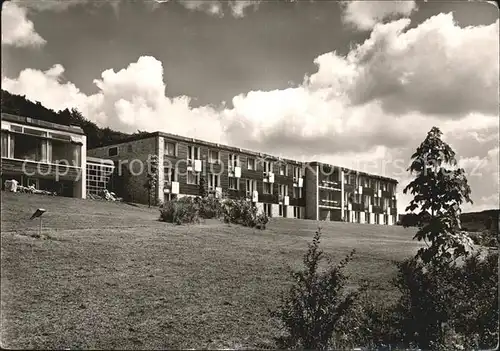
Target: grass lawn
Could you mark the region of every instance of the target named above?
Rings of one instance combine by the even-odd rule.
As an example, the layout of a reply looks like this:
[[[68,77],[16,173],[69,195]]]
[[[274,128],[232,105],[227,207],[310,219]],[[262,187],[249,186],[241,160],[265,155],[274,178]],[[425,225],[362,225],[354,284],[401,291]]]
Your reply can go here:
[[[267,309],[275,307],[280,293],[288,285],[288,267],[298,267],[317,226],[314,220],[272,219],[266,230],[262,231],[226,224],[213,220],[198,225],[176,226],[158,221],[159,210],[127,204],[2,192],[1,232],[1,337],[2,347],[58,349],[69,348],[125,349],[262,347],[269,344],[276,330],[270,325]],[[355,284],[366,278],[377,286],[372,290],[376,298],[390,300],[396,297],[389,282],[395,271],[391,261],[405,258],[415,253],[419,245],[412,241],[414,230],[400,227],[323,222],[321,248],[337,262],[354,248],[358,251],[348,269]],[[46,209],[43,225],[47,239],[32,238],[30,234],[36,233],[38,221],[29,221],[30,215],[39,207]]]

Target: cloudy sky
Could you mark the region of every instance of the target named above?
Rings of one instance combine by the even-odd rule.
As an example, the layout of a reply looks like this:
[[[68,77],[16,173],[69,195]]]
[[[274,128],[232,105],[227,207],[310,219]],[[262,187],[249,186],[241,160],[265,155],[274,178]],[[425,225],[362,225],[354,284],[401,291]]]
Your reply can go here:
[[[183,0],[155,1],[95,0],[38,1],[16,0],[2,4],[2,88],[56,110],[75,107],[96,124],[126,132],[159,130],[242,147],[306,161],[316,160],[397,178],[400,192],[411,177],[406,171],[410,156],[433,125],[442,129],[445,139],[457,153],[459,161],[468,173],[474,205],[463,207],[467,210],[498,208],[499,159],[499,24],[497,6],[486,2],[405,2],[261,1],[203,1]],[[400,195],[399,210],[403,211],[410,198]]]

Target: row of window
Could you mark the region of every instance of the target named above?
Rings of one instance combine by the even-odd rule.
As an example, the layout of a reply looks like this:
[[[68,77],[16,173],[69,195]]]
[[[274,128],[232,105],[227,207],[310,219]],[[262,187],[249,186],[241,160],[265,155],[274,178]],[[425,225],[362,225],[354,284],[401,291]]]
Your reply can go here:
[[[353,197],[353,203],[358,204],[362,204],[367,207],[370,205],[378,206],[378,207],[382,206],[384,210],[389,207],[396,207],[397,200],[393,199],[376,197],[369,196],[371,195],[354,194]],[[347,204],[349,200],[349,193],[344,193],[344,199]]]
[[[280,217],[284,217],[286,218],[288,216],[287,211],[288,206],[279,204],[281,205],[278,205],[278,216]],[[265,203],[263,205],[263,211],[267,216],[272,217],[273,217],[272,208],[273,204]],[[293,208],[293,218],[302,218],[302,208],[297,206],[292,206]]]
[[[371,224],[385,224],[385,225],[389,224],[389,218],[391,218],[392,223],[396,223],[396,216],[392,215],[383,214],[382,217],[382,223],[381,223],[379,214],[374,215],[372,220],[369,212],[365,212],[365,218],[364,223]],[[353,211],[354,213],[354,222],[357,223],[361,223],[361,215],[360,217],[361,212],[357,211]],[[349,219],[349,212],[345,210],[345,218]]]
[[[242,182],[244,182],[246,191],[250,193],[257,190],[257,180],[253,179],[243,179],[232,177],[228,177],[228,188],[231,190],[242,190],[241,187]],[[214,190],[221,186],[220,175],[214,174],[210,174],[207,179],[207,188],[210,190]],[[199,185],[200,181],[199,173],[195,172],[187,172],[187,184],[195,185]],[[263,194],[273,194],[273,183],[263,182]],[[278,192],[279,196],[288,196],[288,185],[278,184]],[[169,171],[165,173],[165,183],[167,185],[176,179],[170,168]],[[293,187],[293,198],[302,198],[303,192],[301,187]]]
[[[165,155],[176,157],[177,155],[177,144],[173,142],[165,140],[164,151],[165,149]],[[200,147],[188,145],[187,160],[200,160]],[[208,163],[213,164],[221,164],[220,151],[210,149],[208,152]],[[235,154],[228,154],[228,168],[231,169],[242,166],[240,160],[239,155]],[[286,176],[290,175],[287,163],[278,162],[276,163],[277,169],[277,174]],[[261,161],[263,170],[265,172],[274,172],[274,167],[275,162],[267,160]],[[246,167],[249,170],[257,170],[257,158],[247,158]],[[301,167],[294,166],[292,171],[294,177],[298,178],[302,177],[302,171]]]
[[[380,190],[385,191],[389,191],[394,194],[396,190],[396,184],[382,181],[377,179],[375,179],[365,176],[358,176],[355,174],[345,174],[344,179],[344,183],[347,184],[357,186],[362,186],[366,188],[372,188],[376,191]]]
[[[60,163],[78,167],[81,165],[81,145],[53,139],[47,139],[27,134],[21,134],[7,133],[2,131],[1,136],[1,157],[8,158],[55,164]],[[25,132],[27,128],[24,128]],[[46,134],[48,132],[42,132]]]

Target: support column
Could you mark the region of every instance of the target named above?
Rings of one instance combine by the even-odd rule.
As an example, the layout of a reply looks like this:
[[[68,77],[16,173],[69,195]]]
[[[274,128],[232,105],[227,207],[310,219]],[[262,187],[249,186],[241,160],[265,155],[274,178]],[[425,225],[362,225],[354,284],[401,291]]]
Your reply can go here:
[[[341,193],[341,219],[344,220],[345,220],[345,210],[344,206],[345,206],[344,200],[345,196],[344,191],[345,193],[344,184],[344,171],[342,168],[339,173],[340,175]]]
[[[158,150],[157,154],[158,158],[158,165],[157,186],[156,185],[157,192],[157,200],[158,204],[163,204],[165,199],[164,190],[164,182],[165,178],[164,169],[164,137],[159,136],[157,140],[157,145],[156,150]]]

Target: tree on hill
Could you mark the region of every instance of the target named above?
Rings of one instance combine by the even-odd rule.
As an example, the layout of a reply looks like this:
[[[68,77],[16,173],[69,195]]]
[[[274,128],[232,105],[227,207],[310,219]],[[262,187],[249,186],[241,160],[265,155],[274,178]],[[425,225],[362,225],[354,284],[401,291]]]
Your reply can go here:
[[[412,156],[412,162],[408,170],[417,177],[404,188],[404,193],[410,192],[414,197],[405,211],[418,212],[413,216],[419,228],[414,238],[420,241],[422,240],[428,245],[418,251],[417,256],[425,262],[440,262],[467,255],[467,246],[472,243],[468,235],[461,230],[460,217],[460,205],[464,202],[472,203],[470,196],[471,190],[469,186],[463,168],[458,168],[454,152],[449,145],[441,140],[442,133],[437,127],[433,127],[428,133],[426,138]]]
[[[148,169],[147,170],[147,179],[145,185],[144,185],[148,192],[148,207],[151,207],[151,198],[156,188],[158,177],[158,156],[156,155],[149,155],[147,162]]]

